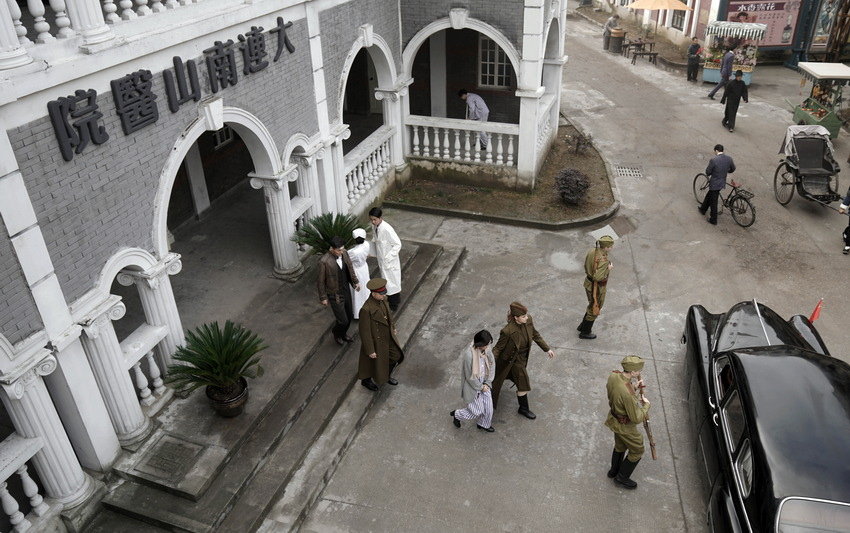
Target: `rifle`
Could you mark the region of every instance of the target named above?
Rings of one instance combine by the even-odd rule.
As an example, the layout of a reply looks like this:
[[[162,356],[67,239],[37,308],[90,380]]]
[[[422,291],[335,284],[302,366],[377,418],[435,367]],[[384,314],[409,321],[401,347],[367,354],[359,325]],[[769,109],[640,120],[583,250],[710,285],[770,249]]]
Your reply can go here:
[[[648,413],[643,424],[643,425],[649,441],[651,451],[651,455],[653,460],[657,460],[656,445],[649,421]],[[644,390],[646,386],[642,383],[639,387],[640,400],[642,405],[645,405],[645,401]]]

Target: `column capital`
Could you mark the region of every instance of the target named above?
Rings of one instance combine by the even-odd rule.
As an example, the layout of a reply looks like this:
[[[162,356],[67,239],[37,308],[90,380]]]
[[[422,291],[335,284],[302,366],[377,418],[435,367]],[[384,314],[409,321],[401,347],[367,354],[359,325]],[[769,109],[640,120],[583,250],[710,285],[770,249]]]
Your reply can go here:
[[[151,289],[157,289],[162,276],[169,275],[177,275],[182,269],[182,263],[180,259],[180,254],[174,253],[169,253],[163,260],[143,271],[123,270],[117,275],[116,279],[122,286],[129,286],[135,283],[144,281]]]
[[[298,164],[291,164],[275,175],[261,175],[253,172],[248,174],[251,187],[255,189],[261,189],[266,188],[277,191],[282,191],[287,188],[287,183],[298,180]]]
[[[111,295],[90,311],[80,322],[87,337],[92,338],[97,338],[106,322],[120,319],[125,315],[126,309],[125,303],[121,302],[121,297],[116,295]]]
[[[516,96],[522,98],[529,98],[538,99],[542,97],[545,92],[545,86],[541,86],[533,89],[518,89],[515,93]]]
[[[48,350],[44,349],[42,352],[43,357],[32,366],[16,376],[7,375],[0,378],[0,384],[10,398],[21,399],[28,388],[40,377],[48,375],[56,369],[57,365],[57,361],[54,355]]]

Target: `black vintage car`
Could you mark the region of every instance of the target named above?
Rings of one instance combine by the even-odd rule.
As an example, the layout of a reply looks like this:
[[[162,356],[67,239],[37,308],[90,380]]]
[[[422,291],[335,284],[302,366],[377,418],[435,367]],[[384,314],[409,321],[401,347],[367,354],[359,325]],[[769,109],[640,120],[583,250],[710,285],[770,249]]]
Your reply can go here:
[[[818,332],[807,318],[797,315],[786,321],[769,308],[754,301],[738,303],[726,313],[712,314],[699,304],[689,308],[682,342],[687,346],[685,372],[688,387],[687,398],[699,461],[704,467],[708,501],[708,522],[713,532],[850,532],[850,365],[831,357]]]

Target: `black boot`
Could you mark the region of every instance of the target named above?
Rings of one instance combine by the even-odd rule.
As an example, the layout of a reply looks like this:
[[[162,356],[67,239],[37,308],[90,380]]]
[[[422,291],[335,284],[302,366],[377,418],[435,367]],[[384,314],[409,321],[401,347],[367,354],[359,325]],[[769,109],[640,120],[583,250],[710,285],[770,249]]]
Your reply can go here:
[[[584,319],[583,319],[577,328],[577,331],[582,332],[583,332],[584,329],[587,321]]]
[[[607,473],[607,477],[614,478],[618,473],[620,469],[621,464],[625,455],[625,452],[617,452],[615,449],[612,453],[611,462],[611,469]]]
[[[517,396],[519,405],[518,413],[530,419],[536,419],[536,415],[529,410],[527,395],[523,395],[521,396]]]
[[[583,321],[584,329],[580,331],[579,337],[582,339],[595,339],[597,336],[591,332],[594,322],[595,321],[588,321]]]
[[[640,461],[632,462],[626,458],[621,465],[618,473],[614,479],[615,482],[628,489],[633,489],[637,488],[637,483],[630,479],[630,477]]]

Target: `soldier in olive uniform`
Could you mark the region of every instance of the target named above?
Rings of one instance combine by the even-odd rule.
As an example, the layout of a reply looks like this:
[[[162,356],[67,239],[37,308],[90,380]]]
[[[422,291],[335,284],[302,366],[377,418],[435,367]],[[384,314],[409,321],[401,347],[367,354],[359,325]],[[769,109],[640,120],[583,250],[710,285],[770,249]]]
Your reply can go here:
[[[398,384],[397,380],[391,377],[392,370],[405,359],[401,346],[396,337],[396,329],[394,320],[389,308],[386,295],[386,279],[376,278],[370,280],[367,284],[367,288],[371,291],[370,296],[361,308],[359,318],[359,333],[361,341],[361,348],[359,361],[358,378],[363,386],[372,391],[378,391],[381,384],[388,383],[394,386]]]
[[[599,314],[604,303],[609,272],[614,267],[608,258],[608,254],[613,245],[614,240],[611,236],[605,235],[598,240],[595,247],[587,253],[585,263],[586,278],[584,284],[588,302],[585,315],[577,329],[580,333],[579,337],[583,339],[595,339],[596,335],[591,332],[595,320]]]
[[[496,361],[496,371],[492,389],[492,395],[494,410],[497,403],[501,387],[506,377],[517,386],[517,397],[519,405],[518,413],[530,419],[535,419],[536,415],[529,409],[527,394],[531,388],[526,369],[532,341],[548,354],[551,360],[555,355],[536,329],[526,307],[518,302],[512,302],[509,307],[508,324],[501,330],[499,339],[493,350]]]
[[[604,424],[614,432],[614,449],[612,453],[611,466],[607,476],[626,488],[635,489],[638,485],[630,477],[644,452],[643,437],[636,426],[648,419],[649,401],[641,398],[637,392],[643,384],[640,378],[640,372],[644,366],[644,359],[630,354],[621,361],[623,371],[612,371],[607,382],[607,392],[610,410]],[[637,380],[634,386],[631,380]],[[628,456],[624,457],[628,450]]]

